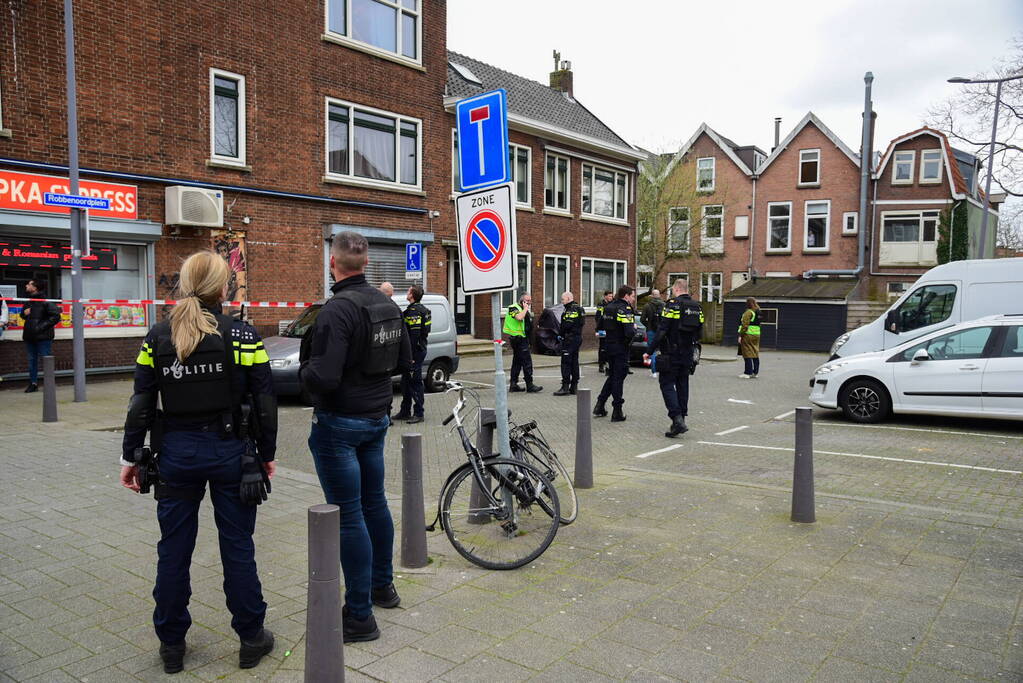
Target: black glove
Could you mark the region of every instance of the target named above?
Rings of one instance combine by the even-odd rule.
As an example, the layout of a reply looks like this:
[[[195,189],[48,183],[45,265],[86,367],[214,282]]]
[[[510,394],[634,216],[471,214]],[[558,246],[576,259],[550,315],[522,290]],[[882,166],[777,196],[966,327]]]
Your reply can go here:
[[[266,500],[271,490],[270,482],[264,468],[251,443],[250,442],[242,459],[242,477],[240,485],[240,498],[243,503],[249,505],[259,505]]]

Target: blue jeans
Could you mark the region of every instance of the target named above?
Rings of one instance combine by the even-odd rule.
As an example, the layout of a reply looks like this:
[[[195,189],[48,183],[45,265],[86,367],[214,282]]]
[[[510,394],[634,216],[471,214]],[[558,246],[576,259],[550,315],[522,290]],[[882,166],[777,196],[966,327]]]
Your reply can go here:
[[[340,561],[345,581],[345,601],[351,615],[357,619],[365,619],[372,613],[371,588],[383,588],[393,581],[392,561],[394,529],[384,490],[384,444],[389,422],[388,418],[364,418],[348,417],[316,410],[308,443],[327,502],[340,507]]]
[[[162,536],[157,547],[158,554],[157,575],[153,594],[156,604],[153,617],[157,635],[162,642],[174,644],[183,641],[192,622],[187,607],[191,595],[190,566],[198,529],[198,514],[204,487],[208,481],[218,534],[227,606],[232,614],[232,627],[242,639],[253,640],[262,630],[266,609],[257,572],[253,539],[257,507],[240,501],[241,459],[246,445],[236,438],[224,438],[217,432],[173,431],[165,435],[159,458],[160,476],[175,497],[165,497],[158,501],[157,514]],[[196,499],[185,497],[191,491],[197,492]]]
[[[30,384],[38,384],[38,375],[39,359],[44,356],[52,355],[52,340],[41,340],[36,342],[28,341],[25,342],[29,363],[28,371]]]

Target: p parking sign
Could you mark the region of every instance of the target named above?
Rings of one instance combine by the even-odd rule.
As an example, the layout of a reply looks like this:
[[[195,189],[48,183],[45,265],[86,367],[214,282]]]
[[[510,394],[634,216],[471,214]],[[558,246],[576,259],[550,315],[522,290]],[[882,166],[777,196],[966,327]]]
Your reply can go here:
[[[517,288],[515,213],[513,205],[511,184],[506,184],[463,194],[456,199],[462,289],[469,294],[476,294]]]

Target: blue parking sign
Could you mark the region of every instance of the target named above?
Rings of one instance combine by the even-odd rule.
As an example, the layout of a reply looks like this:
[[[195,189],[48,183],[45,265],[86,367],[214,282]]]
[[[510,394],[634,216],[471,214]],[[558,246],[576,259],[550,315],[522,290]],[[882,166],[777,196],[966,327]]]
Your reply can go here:
[[[460,175],[460,190],[464,192],[510,181],[510,168],[508,156],[507,99],[505,89],[498,89],[456,102],[456,123],[458,139],[458,160]]]
[[[422,272],[422,255],[423,251],[421,243],[406,243],[406,271],[413,272]]]

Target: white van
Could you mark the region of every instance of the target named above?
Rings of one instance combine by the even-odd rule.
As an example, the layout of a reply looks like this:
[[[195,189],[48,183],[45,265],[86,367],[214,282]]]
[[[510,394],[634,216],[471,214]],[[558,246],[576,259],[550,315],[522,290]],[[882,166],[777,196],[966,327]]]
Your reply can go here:
[[[896,301],[886,314],[866,325],[846,333],[836,339],[831,350],[831,360],[856,354],[885,350],[951,325],[995,314],[1023,313],[1023,258],[957,261],[937,266],[924,273],[905,294]]]

